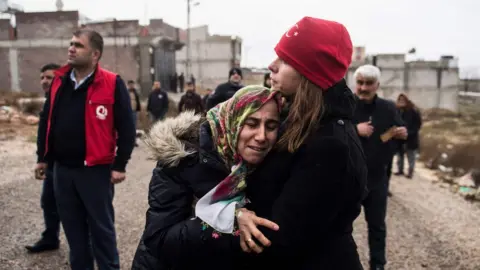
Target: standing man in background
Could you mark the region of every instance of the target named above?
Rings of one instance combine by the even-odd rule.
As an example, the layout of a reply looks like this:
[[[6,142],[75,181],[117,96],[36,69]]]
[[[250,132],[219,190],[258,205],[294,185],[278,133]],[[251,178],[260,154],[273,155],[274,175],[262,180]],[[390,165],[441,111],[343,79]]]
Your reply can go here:
[[[178,105],[178,109],[179,113],[189,110],[195,112],[195,114],[201,114],[204,112],[204,108],[202,98],[195,91],[195,87],[193,83],[189,81],[186,85],[186,92],[181,98]]]
[[[242,69],[234,67],[229,72],[229,81],[225,83],[218,85],[214,92],[210,95],[207,101],[207,110],[211,109],[218,104],[223,102],[231,98],[237,91],[243,87],[242,82]]]
[[[155,122],[159,120],[163,120],[168,110],[169,102],[168,98],[168,94],[162,89],[161,90],[161,85],[159,81],[155,81],[152,88],[152,92],[149,95],[147,105],[147,109],[151,122]]]
[[[43,184],[41,198],[41,206],[43,210],[43,214],[45,226],[45,229],[40,240],[33,245],[26,246],[25,248],[31,253],[37,253],[46,251],[59,249],[59,244],[60,220],[57,209],[54,191],[53,172],[53,166],[48,166],[34,175],[37,180],[43,180]],[[51,63],[41,67],[40,83],[46,97],[47,97],[53,79],[55,75],[53,72],[61,67],[55,63]],[[38,124],[37,141],[40,136],[39,135],[45,132],[46,126]],[[43,113],[42,111],[39,116],[42,117]]]
[[[180,89],[180,93],[182,93],[184,89],[185,79],[183,72],[178,76],[178,84]]]
[[[117,247],[113,205],[114,185],[124,181],[126,177],[125,170],[134,146],[135,132],[129,95],[124,82],[119,76],[100,67],[98,63],[103,53],[103,38],[99,33],[88,29],[81,29],[74,32],[68,50],[68,64],[57,70],[43,110],[44,114],[40,121],[46,127],[46,132],[39,135],[37,172],[45,169],[47,162],[53,163],[54,185],[59,214],[70,249],[70,265],[73,270],[94,269],[94,257],[100,270],[121,269]]]
[[[388,179],[387,170],[397,144],[397,139],[404,140],[407,138],[407,131],[394,103],[377,96],[377,90],[379,89],[381,72],[376,66],[370,65],[365,65],[360,67],[355,71],[354,76],[356,80],[356,87],[355,92],[357,99],[357,105],[355,111],[353,120],[356,125],[357,131],[365,154],[367,159],[368,177],[367,186],[368,190],[368,194],[363,203],[365,215],[368,227],[368,238],[370,253],[370,270],[383,270],[386,263],[385,249],[386,245],[386,225],[385,220],[387,208],[388,184]]]
[[[130,98],[132,110],[133,111],[132,116],[135,126],[135,130],[137,125],[138,113],[140,113],[141,109],[141,104],[138,92],[136,88],[135,87],[135,83],[133,80],[129,80],[128,83],[128,87]],[[139,145],[135,141],[135,147]]]

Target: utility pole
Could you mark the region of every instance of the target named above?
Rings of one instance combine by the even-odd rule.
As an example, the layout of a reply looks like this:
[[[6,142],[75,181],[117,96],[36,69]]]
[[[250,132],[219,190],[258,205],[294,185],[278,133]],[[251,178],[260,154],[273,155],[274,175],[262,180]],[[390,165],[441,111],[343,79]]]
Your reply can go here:
[[[187,0],[187,30],[186,53],[186,71],[185,78],[190,78],[191,66],[191,49],[190,42],[191,44],[190,37],[190,20],[191,4],[191,0]]]

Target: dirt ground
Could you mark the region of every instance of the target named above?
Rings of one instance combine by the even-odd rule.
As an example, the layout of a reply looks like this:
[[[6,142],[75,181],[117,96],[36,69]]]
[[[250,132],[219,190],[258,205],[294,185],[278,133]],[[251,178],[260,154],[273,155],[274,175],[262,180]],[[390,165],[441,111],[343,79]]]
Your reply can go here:
[[[477,226],[480,222],[480,204],[472,204],[435,185],[419,175],[412,180],[396,177],[392,177],[391,190],[394,195],[389,201],[387,222],[388,226],[388,269],[480,269],[480,231]],[[24,137],[23,139],[0,141],[0,166],[2,173],[0,182],[0,269],[21,270],[32,269],[68,269],[68,247],[62,232],[60,250],[37,255],[32,255],[25,252],[24,246],[36,241],[43,229],[43,222],[40,204],[41,182],[33,179],[32,170],[35,160],[35,145]],[[141,144],[134,152],[132,160],[128,167],[128,179],[116,187],[115,201],[117,237],[122,269],[129,269],[140,236],[144,227],[148,184],[154,164],[148,157],[145,147]],[[362,215],[356,220],[354,233],[362,260],[365,266],[368,260],[367,231]]]

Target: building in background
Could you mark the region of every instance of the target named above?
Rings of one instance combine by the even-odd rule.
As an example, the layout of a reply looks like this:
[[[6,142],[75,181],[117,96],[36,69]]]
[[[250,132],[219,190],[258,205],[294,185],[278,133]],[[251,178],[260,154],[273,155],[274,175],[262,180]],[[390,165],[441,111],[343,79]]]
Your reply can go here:
[[[170,82],[167,77],[175,74],[175,51],[180,49],[183,45],[179,37],[179,29],[170,25],[159,19],[152,19],[147,26],[139,25],[138,20],[122,20],[110,19],[99,21],[93,21],[80,15],[78,11],[57,11],[53,12],[22,12],[14,13],[16,25],[11,25],[11,19],[0,19],[0,65],[4,68],[0,74],[0,90],[26,91],[31,92],[42,91],[38,87],[38,80],[39,68],[46,63],[53,62],[60,64],[66,63],[66,53],[73,31],[81,27],[87,27],[98,31],[104,38],[104,52],[100,62],[105,68],[117,73],[125,80],[134,80],[139,84],[143,96],[150,91],[153,80],[160,80],[163,86],[168,90]]]
[[[195,78],[197,86],[204,88],[214,88],[219,84],[228,80],[228,73],[231,67],[240,67],[242,40],[239,36],[213,35],[209,34],[208,25],[196,27],[190,29],[190,39],[191,61],[190,59],[191,72]],[[184,46],[182,49],[176,52],[176,70],[178,74],[182,73],[186,74],[187,68],[187,46]],[[180,34],[182,42],[186,42],[186,32],[184,29]],[[185,78],[187,82],[190,78]]]
[[[356,82],[353,75],[355,71],[360,65],[367,64],[371,64],[377,66],[381,71],[380,87],[379,94],[388,99],[395,100],[401,92],[405,93],[420,107],[424,109],[433,108],[441,108],[454,111],[458,111],[458,94],[460,86],[460,80],[458,63],[458,59],[452,56],[441,56],[439,60],[433,61],[416,60],[406,62],[406,53],[398,53],[396,54],[382,54],[370,55],[363,57],[355,58],[350,67],[346,76],[347,83],[353,90]]]

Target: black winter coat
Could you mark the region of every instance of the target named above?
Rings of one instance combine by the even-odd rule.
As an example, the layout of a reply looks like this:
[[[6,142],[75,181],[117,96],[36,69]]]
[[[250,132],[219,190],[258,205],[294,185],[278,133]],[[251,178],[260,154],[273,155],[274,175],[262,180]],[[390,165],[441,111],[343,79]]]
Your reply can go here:
[[[422,121],[420,113],[417,109],[407,109],[409,110],[400,111],[401,118],[402,118],[405,124],[408,131],[408,136],[406,142],[404,142],[408,150],[417,150],[419,147],[419,132],[422,125]]]
[[[271,240],[272,246],[265,248],[263,253],[251,259],[246,269],[294,269],[298,270],[323,269],[346,269],[351,270],[362,269],[354,240],[352,236],[352,224],[361,211],[361,203],[366,193],[367,172],[365,159],[359,139],[351,120],[355,106],[355,101],[351,91],[343,80],[325,92],[326,111],[317,130],[298,151],[292,154],[285,152],[271,152],[247,180],[247,196],[252,202],[248,208],[254,211],[258,216],[267,218],[278,224],[280,229],[276,232],[264,228],[260,228],[266,237]]]
[[[232,269],[225,266],[237,260],[232,257],[236,254],[242,255],[238,237],[215,239],[211,237],[211,229],[203,230],[201,222],[197,219],[192,219],[194,200],[200,198],[213,188],[230,173],[214,149],[208,125],[203,125],[199,133],[199,116],[194,116],[189,112],[171,122],[166,121],[157,123],[150,132],[150,137],[147,141],[158,160],[157,165],[153,172],[148,195],[149,208],[146,214],[146,225],[132,264],[132,270],[152,270],[223,269]]]
[[[404,123],[399,114],[394,103],[388,100],[376,96],[372,103],[366,103],[356,98],[357,106],[354,114],[353,123],[356,125],[363,122],[371,121],[374,128],[372,135],[368,138],[364,137],[360,137],[363,149],[367,158],[367,165],[369,173],[371,179],[383,179],[383,177],[375,177],[380,174],[383,175],[389,162],[391,161],[394,154],[398,149],[398,145],[402,140],[392,139],[384,143],[381,139],[381,135],[393,126],[404,126]],[[369,185],[374,185],[379,183],[369,183]]]
[[[160,89],[156,89],[151,92],[150,92],[147,103],[147,111],[157,117],[162,117],[167,113],[169,104],[168,95],[166,92]]]
[[[207,110],[209,110],[218,104],[223,102],[231,98],[237,91],[243,87],[243,85],[239,84],[234,84],[230,82],[228,82],[218,85],[214,92],[210,94],[207,100]]]

